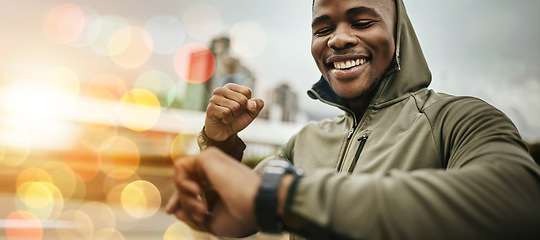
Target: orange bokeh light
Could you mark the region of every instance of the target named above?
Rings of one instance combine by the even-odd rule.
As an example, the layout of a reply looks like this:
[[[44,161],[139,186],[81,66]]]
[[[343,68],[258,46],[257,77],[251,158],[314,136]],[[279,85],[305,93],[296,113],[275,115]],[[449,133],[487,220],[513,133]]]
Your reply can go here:
[[[86,87],[85,86],[84,96],[96,98],[104,100],[120,100],[123,95],[128,91],[125,83],[122,78],[114,74],[107,73],[109,74],[104,74],[94,77]]]
[[[25,211],[16,211],[11,213],[7,216],[5,224],[5,228],[6,236],[11,240],[20,239],[31,240],[38,239],[42,239],[43,235],[43,230],[42,225],[38,218],[33,214],[29,212]]]
[[[174,57],[174,63],[175,69],[178,75],[184,80],[191,83],[201,83],[206,81],[214,74],[216,67],[216,61],[214,56],[212,52],[205,45],[197,43],[190,43],[181,47],[176,53]]]
[[[102,170],[110,177],[116,179],[123,179],[129,177],[135,173],[139,166],[140,156],[139,149],[130,139],[122,137],[113,137],[106,140],[99,148],[99,154],[102,164]]]
[[[18,187],[22,184],[29,181],[36,182],[47,182],[53,184],[55,184],[54,183],[50,175],[42,169],[31,167],[32,168],[27,168],[20,172],[17,179],[16,186]]]
[[[67,4],[61,4],[56,6],[49,11],[46,16],[43,23],[43,30],[45,35],[48,40],[54,43],[61,44],[66,44],[72,42],[77,39],[82,32],[84,28],[84,14],[82,10],[77,6],[73,4],[65,3]]]
[[[138,27],[125,27],[116,32],[113,36],[109,44],[109,54],[115,63],[126,68],[135,68],[140,66],[148,60],[152,53],[152,40],[149,34],[144,30]]]
[[[94,178],[98,173],[101,167],[101,163],[95,146],[90,143],[83,141],[79,141],[74,147],[68,150],[63,153],[62,160],[76,173],[85,181],[88,181]]]

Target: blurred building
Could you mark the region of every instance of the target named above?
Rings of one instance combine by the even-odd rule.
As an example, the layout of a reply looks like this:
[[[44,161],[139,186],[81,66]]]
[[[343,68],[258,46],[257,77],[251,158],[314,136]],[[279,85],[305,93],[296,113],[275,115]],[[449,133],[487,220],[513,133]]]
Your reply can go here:
[[[297,93],[293,91],[287,83],[279,84],[276,88],[269,90],[266,94],[266,107],[261,114],[261,117],[272,121],[289,122],[294,123],[298,121],[299,114],[298,103],[298,97]]]
[[[230,39],[227,37],[217,37],[212,40],[209,47],[215,59],[216,68],[214,74],[209,80],[199,84],[189,83],[186,89],[185,98],[185,102],[183,105],[182,109],[205,111],[213,91],[218,87],[223,86],[228,83],[235,83],[249,87],[255,92],[255,76],[248,68],[243,65],[240,60],[232,55],[230,49]],[[210,56],[194,56],[190,64],[210,64],[206,59]],[[201,68],[202,72],[207,68]],[[199,73],[190,73],[191,74],[196,75]]]

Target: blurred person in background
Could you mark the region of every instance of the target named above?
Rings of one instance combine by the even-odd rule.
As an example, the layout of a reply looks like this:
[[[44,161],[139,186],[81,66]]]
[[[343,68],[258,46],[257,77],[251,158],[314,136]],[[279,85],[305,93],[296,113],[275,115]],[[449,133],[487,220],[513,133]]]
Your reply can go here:
[[[263,100],[252,98],[250,88],[232,84],[216,89],[208,107],[204,128],[199,137],[200,154],[177,159],[174,181],[177,189],[166,210],[181,220],[193,223],[196,228],[220,236],[246,236],[258,231],[274,233],[289,231],[292,238],[335,239],[540,239],[540,178],[540,173],[513,123],[501,112],[480,99],[447,95],[427,89],[432,77],[416,36],[401,0],[314,0],[312,14],[312,55],[323,77],[308,92],[309,97],[342,109],[345,113],[333,119],[309,123],[288,142],[275,157],[262,161],[254,172],[240,163],[245,145],[237,135],[255,119],[263,107]]]

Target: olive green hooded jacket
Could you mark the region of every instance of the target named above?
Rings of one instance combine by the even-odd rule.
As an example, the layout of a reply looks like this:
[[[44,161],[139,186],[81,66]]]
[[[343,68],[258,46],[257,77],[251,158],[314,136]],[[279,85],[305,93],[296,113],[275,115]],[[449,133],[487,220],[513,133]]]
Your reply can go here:
[[[540,171],[530,156],[515,126],[503,113],[481,100],[470,97],[458,97],[437,93],[427,88],[431,80],[431,75],[402,1],[397,0],[397,25],[396,50],[392,66],[381,82],[368,108],[361,118],[356,118],[354,112],[346,108],[323,78],[307,93],[311,97],[341,109],[346,113],[333,119],[308,124],[283,147],[280,156],[289,160],[305,171],[305,175],[295,180],[290,189],[283,216],[289,231],[315,239],[540,239]],[[239,159],[244,146],[236,136],[218,146]]]
[[[366,112],[359,118],[342,104],[325,80],[321,79],[307,94],[311,97],[344,110],[345,114],[334,119],[308,124],[284,146],[281,155],[305,171],[305,175],[294,182],[285,206],[286,212],[284,219],[292,231],[315,239],[540,239],[540,178],[539,169],[530,156],[515,126],[503,113],[481,100],[470,97],[458,97],[437,93],[426,88],[431,80],[431,75],[402,1],[398,0],[396,50],[392,67],[382,81]]]

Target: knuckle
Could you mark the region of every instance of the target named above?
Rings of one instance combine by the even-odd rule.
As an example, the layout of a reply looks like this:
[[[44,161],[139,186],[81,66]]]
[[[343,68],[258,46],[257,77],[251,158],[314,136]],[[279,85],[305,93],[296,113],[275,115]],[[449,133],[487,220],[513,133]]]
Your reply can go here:
[[[225,88],[229,88],[229,89],[239,86],[236,84],[232,83],[228,83],[224,85]]]
[[[209,105],[215,104],[214,105],[219,101],[217,100],[220,99],[216,96],[212,96],[214,97],[211,97],[209,101]]]
[[[242,106],[241,103],[235,102],[230,106],[230,110],[233,112],[237,112],[241,111]]]
[[[251,96],[252,92],[252,90],[250,88],[246,87],[245,94]]]
[[[223,87],[219,87],[215,89],[214,88],[213,95],[221,95],[225,90],[225,88]]]
[[[220,118],[224,118],[231,114],[231,110],[227,108],[223,109],[223,110],[218,112],[217,117]]]
[[[239,100],[239,104],[242,106],[247,106],[247,103],[249,99],[247,98],[249,97],[244,96]]]

